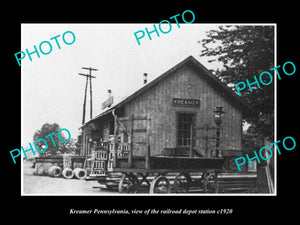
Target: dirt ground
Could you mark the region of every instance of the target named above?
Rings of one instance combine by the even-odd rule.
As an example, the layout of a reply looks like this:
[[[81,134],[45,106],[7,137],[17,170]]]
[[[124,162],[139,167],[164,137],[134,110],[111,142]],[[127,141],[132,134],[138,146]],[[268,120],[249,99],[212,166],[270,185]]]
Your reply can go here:
[[[104,191],[98,188],[92,188],[95,187],[99,187],[98,181],[89,181],[74,179],[55,178],[47,176],[43,176],[35,175],[34,174],[35,169],[31,167],[33,163],[28,161],[23,161],[23,187],[22,185],[24,195],[56,195],[92,195],[111,194],[114,192]]]

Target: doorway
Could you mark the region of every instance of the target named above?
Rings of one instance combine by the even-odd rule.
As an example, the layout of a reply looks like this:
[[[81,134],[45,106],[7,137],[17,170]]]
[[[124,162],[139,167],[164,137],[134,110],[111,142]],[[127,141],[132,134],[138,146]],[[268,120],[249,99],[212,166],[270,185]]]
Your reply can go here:
[[[191,145],[191,127],[194,123],[195,114],[193,113],[185,113],[179,112],[181,113],[177,113],[177,147],[180,148],[189,148]]]

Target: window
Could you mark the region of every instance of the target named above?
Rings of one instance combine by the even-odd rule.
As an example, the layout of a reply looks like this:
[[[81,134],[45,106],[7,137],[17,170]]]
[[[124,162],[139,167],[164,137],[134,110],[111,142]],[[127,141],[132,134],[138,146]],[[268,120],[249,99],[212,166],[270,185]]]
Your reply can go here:
[[[190,147],[191,143],[191,136],[190,129],[193,123],[193,114],[185,113],[178,113],[177,120],[177,146],[180,147]]]

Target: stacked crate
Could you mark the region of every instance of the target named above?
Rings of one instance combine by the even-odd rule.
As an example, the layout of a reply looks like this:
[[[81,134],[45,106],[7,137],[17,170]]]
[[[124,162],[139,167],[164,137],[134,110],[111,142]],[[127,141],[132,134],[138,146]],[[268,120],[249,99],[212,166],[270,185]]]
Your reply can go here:
[[[109,143],[108,148],[109,148],[108,151],[109,153],[107,163],[107,171],[112,171],[113,169],[114,149],[114,145],[113,143]]]
[[[63,168],[71,168],[72,170],[72,154],[64,154],[63,157]]]
[[[106,165],[107,161],[108,145],[104,144],[102,145],[98,145],[94,151],[93,151],[91,172],[90,175],[91,176],[105,175],[106,173]]]
[[[86,160],[86,166],[90,172],[88,176],[94,176],[105,175],[107,171],[108,172],[109,172],[113,171],[114,165],[114,144],[110,142],[105,142],[107,143],[102,143],[96,146],[91,155],[89,159]],[[127,157],[128,153],[129,146],[128,143],[118,143],[117,152],[117,156],[118,158]]]
[[[129,144],[127,143],[118,143],[117,150],[117,157],[119,158],[126,157],[128,156]],[[114,154],[114,145],[115,144],[111,143],[109,145],[109,156],[107,162],[108,163],[107,170],[109,171],[113,171]]]
[[[127,143],[121,143],[118,145],[117,152],[117,157],[126,157],[128,156],[129,148],[129,144]]]

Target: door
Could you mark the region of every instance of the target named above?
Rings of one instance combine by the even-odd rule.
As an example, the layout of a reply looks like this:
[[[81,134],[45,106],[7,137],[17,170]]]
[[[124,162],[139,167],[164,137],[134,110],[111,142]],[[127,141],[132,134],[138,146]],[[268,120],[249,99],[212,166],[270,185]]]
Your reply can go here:
[[[189,149],[189,148],[191,144],[191,127],[194,123],[195,114],[191,113],[177,113],[177,148],[184,148]]]

